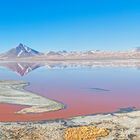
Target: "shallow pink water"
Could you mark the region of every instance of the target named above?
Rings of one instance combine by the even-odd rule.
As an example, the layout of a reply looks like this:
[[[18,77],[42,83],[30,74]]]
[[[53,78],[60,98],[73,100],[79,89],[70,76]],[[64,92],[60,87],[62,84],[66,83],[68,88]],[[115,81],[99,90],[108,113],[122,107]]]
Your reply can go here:
[[[22,78],[17,77],[13,77],[13,79],[19,79],[25,80],[31,83],[30,87],[26,87],[26,89],[41,95],[42,96],[61,102],[65,105],[65,109],[53,112],[38,114],[34,114],[18,115],[13,112],[19,110],[24,107],[12,105],[6,105],[0,104],[0,110],[7,110],[0,112],[0,121],[18,121],[41,120],[46,120],[64,118],[72,117],[82,115],[111,112],[117,111],[121,108],[133,107],[140,108],[139,97],[140,99],[140,85],[139,87],[140,79],[140,71],[136,69],[116,69],[110,68],[106,69],[102,68],[103,69],[82,69],[72,70],[68,69],[62,70],[51,70],[41,69],[30,75],[28,75]]]

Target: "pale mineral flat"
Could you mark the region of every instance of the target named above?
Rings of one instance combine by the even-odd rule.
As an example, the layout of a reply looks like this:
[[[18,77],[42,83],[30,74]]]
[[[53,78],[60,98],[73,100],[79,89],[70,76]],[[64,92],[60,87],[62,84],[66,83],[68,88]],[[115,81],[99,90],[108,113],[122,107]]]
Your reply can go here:
[[[29,84],[23,81],[0,81],[0,103],[13,104],[27,106],[26,108],[20,110],[20,111],[14,113],[24,114],[29,113],[40,113],[52,111],[61,109],[65,106],[62,104],[57,102],[43,97],[34,93],[24,90],[24,87],[28,85]]]

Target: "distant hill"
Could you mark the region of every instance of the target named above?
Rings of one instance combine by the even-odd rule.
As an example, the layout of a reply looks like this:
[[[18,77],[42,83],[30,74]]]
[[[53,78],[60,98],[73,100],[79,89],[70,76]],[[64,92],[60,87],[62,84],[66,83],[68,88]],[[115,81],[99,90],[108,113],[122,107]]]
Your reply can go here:
[[[40,55],[43,55],[43,53],[41,53],[24,45],[20,43],[16,48],[11,49],[7,52],[3,54],[3,57],[11,58],[20,57],[28,57]]]
[[[138,48],[135,48],[135,52],[136,51],[140,52],[140,47],[136,47]]]

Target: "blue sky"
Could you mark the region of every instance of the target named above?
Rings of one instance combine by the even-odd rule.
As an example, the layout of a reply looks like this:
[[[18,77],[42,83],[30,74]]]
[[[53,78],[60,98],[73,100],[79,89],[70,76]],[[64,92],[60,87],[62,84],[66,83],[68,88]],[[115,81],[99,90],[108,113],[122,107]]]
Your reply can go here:
[[[40,51],[55,50],[93,50],[97,49],[102,50],[125,50],[140,46],[140,0],[0,0],[0,51],[2,52],[7,50],[13,47],[16,47],[19,43],[23,43],[30,47]]]

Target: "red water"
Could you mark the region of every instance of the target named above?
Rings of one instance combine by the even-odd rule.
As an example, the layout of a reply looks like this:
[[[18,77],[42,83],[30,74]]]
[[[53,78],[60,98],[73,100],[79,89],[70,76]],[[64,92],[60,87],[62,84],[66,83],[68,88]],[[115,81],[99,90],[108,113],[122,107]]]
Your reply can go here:
[[[133,104],[133,106],[138,107],[140,107],[139,100],[137,97],[130,97],[124,100],[125,99],[120,99],[116,97],[112,96],[108,97],[100,95],[93,96],[93,95],[80,94],[74,93],[78,95],[74,96],[69,96],[71,95],[70,92],[68,97],[67,95],[67,99],[62,99],[59,101],[62,101],[67,105],[65,109],[57,111],[46,113],[37,114],[33,114],[19,115],[14,113],[18,111],[21,109],[25,108],[25,106],[12,105],[6,104],[0,104],[0,109],[1,111],[0,116],[0,120],[3,121],[21,121],[40,120],[47,120],[54,119],[65,118],[82,115],[92,114],[104,112],[111,112],[115,111],[119,109],[119,107],[128,107],[130,106],[130,102],[135,101]],[[59,100],[58,98],[56,99]],[[61,94],[60,95],[61,97]]]
[[[40,77],[41,81],[37,81],[33,79],[29,82],[31,82],[31,85],[25,89],[30,90],[48,98],[56,100],[62,103],[64,103],[65,107],[66,108],[58,111],[38,114],[29,114],[21,115],[14,113],[27,106],[23,106],[4,104],[0,104],[0,121],[6,122],[9,121],[20,121],[43,120],[47,120],[54,119],[67,118],[82,115],[111,112],[118,111],[120,107],[121,108],[133,107],[140,108],[139,98],[140,96],[140,92],[139,84],[140,80],[138,76],[136,75],[131,75],[127,74],[127,78],[124,72],[124,75],[116,75],[115,77],[111,76],[113,78],[109,78],[108,75],[100,75],[98,79],[96,76],[93,79],[93,75],[89,74],[90,75],[81,75],[73,77],[68,77],[65,73],[65,77],[66,78],[62,77],[63,80],[60,81],[61,78],[56,76],[56,78],[50,79],[52,77],[47,77],[43,79]],[[110,91],[106,91],[94,89],[87,89],[89,88],[93,87],[92,88],[100,87],[102,88],[106,87],[105,89],[109,90]]]

